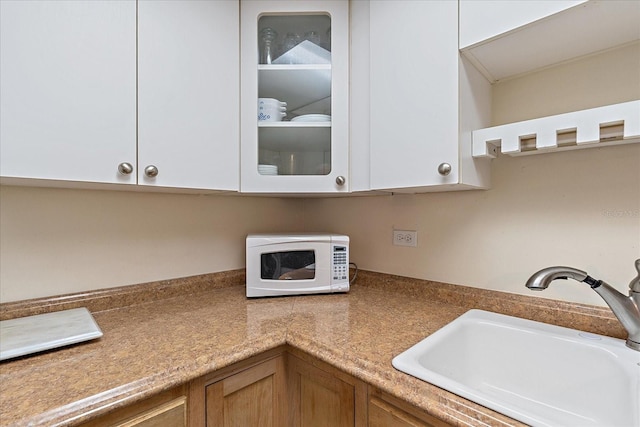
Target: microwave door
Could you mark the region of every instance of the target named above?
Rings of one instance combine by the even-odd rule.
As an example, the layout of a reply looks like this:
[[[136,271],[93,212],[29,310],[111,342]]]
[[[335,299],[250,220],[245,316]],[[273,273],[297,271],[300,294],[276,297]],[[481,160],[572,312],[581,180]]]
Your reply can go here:
[[[308,265],[304,267],[289,271],[281,275],[278,279],[281,280],[292,280],[315,279],[315,263]]]
[[[293,250],[289,251],[285,251],[266,253],[261,254],[261,279],[266,280],[302,280],[306,279],[310,280],[315,279],[315,251],[311,250]]]

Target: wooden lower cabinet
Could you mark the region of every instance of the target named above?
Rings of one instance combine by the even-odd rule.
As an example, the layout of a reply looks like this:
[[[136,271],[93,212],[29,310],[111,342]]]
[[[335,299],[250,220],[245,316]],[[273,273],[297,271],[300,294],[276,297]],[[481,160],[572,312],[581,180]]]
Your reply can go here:
[[[206,427],[254,426],[259,427],[277,427],[282,425],[284,411],[279,408],[284,408],[284,365],[282,357],[277,357],[221,380],[206,387]]]
[[[129,406],[115,410],[95,419],[81,425],[83,427],[187,427],[187,400],[185,387],[178,387]]]
[[[446,423],[399,399],[389,395],[334,367],[293,348],[282,347],[237,363],[194,380],[188,386],[178,387],[127,407],[116,410],[82,425],[84,427],[314,427],[445,427]]]
[[[190,386],[190,410],[189,427],[279,427],[287,425],[286,379],[285,364],[286,354],[281,350],[256,357],[193,381]]]
[[[369,388],[368,411],[368,427],[445,427],[450,425],[405,402],[392,396],[386,394],[375,388],[370,386]]]
[[[305,360],[289,354],[287,362],[288,368],[289,422],[288,427],[363,427],[367,426],[366,401],[366,384],[361,381],[330,366],[310,358]]]

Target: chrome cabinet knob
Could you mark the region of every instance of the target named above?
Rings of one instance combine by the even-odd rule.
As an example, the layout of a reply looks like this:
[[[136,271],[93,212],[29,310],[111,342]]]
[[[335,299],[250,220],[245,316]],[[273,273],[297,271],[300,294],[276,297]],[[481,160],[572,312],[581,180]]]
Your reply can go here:
[[[336,179],[336,184],[339,186],[341,186],[345,184],[346,182],[346,180],[344,176],[337,176]]]
[[[447,163],[441,163],[438,167],[438,173],[443,176],[445,176],[449,175],[452,169],[451,165]]]
[[[133,172],[133,168],[132,164],[127,162],[123,162],[118,165],[118,172],[123,175],[128,175],[132,173]]]
[[[153,165],[148,165],[150,166],[145,167],[144,172],[147,177],[151,178],[155,178],[158,174],[159,172],[157,167]]]

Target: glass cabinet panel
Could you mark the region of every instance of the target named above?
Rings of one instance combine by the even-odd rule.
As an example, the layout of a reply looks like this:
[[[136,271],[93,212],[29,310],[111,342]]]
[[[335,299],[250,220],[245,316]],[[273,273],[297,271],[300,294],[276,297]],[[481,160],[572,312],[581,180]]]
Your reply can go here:
[[[348,192],[349,154],[349,1],[291,0],[269,1],[243,0],[241,5],[241,191],[279,193]]]
[[[331,19],[327,14],[314,14],[288,15],[262,15],[258,21],[258,97],[257,101],[258,133],[258,173],[262,175],[328,175],[331,171]]]

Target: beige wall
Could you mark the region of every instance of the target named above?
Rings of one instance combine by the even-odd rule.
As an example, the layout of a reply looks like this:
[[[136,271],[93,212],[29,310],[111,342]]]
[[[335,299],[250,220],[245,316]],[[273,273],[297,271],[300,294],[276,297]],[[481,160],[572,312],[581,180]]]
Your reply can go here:
[[[541,268],[553,265],[567,265],[586,270],[595,277],[606,281],[626,294],[629,281],[634,277],[633,261],[640,257],[640,178],[637,171],[640,160],[640,144],[526,157],[496,159],[493,166],[493,189],[480,191],[381,196],[360,198],[307,200],[305,208],[311,220],[307,226],[347,233],[351,238],[351,259],[363,269],[503,291],[533,295],[523,286],[529,275]],[[560,281],[536,296],[600,305],[604,303],[584,284]],[[418,248],[392,246],[393,228],[418,230]]]
[[[514,158],[500,157],[493,161],[493,189],[486,191],[323,199],[284,199],[235,196],[210,196],[12,187],[0,186],[0,301],[10,301],[240,268],[244,266],[244,238],[247,233],[292,230],[330,230],[349,234],[352,239],[351,258],[363,269],[531,295],[522,284],[532,272],[549,265],[566,264],[583,269],[624,291],[634,274],[633,261],[640,256],[640,144]],[[640,98],[640,44],[634,45],[494,85],[494,122],[502,123]],[[558,282],[538,296],[603,305],[600,299],[582,283]],[[392,228],[419,230],[417,249],[391,246]]]
[[[145,282],[244,267],[244,238],[247,233],[292,230],[330,230],[351,235],[351,259],[364,269],[530,295],[523,285],[529,274],[548,265],[564,264],[583,269],[624,291],[634,272],[632,261],[640,256],[640,181],[637,170],[640,159],[640,144],[516,158],[501,157],[493,162],[493,189],[480,191],[319,199],[280,199],[230,196],[209,196],[14,187],[0,187],[0,298],[2,302]],[[538,296],[601,305],[600,299],[583,284],[558,282]],[[391,246],[392,228],[419,230],[417,249]]]
[[[2,302],[146,282],[240,268],[244,268],[244,239],[247,233],[303,229],[303,200],[225,196],[214,196],[34,188],[1,186],[0,194],[0,298]]]
[[[327,228],[336,214],[344,218],[338,229],[352,237],[351,259],[364,269],[530,295],[524,284],[530,274],[547,266],[564,264],[583,269],[615,286],[624,293],[635,272],[633,261],[640,257],[640,144],[518,157],[499,156],[492,164],[492,189],[488,191],[438,193],[402,196],[398,195],[367,198],[307,200],[306,209],[312,227]],[[640,42],[497,83],[493,87],[493,123],[500,124],[640,99]],[[604,305],[601,299],[585,285],[574,282],[557,282],[546,291],[534,294],[541,297]],[[418,248],[392,247],[392,228],[418,230]]]
[[[495,125],[530,119],[640,99],[640,41],[619,48],[530,74],[496,83],[493,87],[492,119]]]

